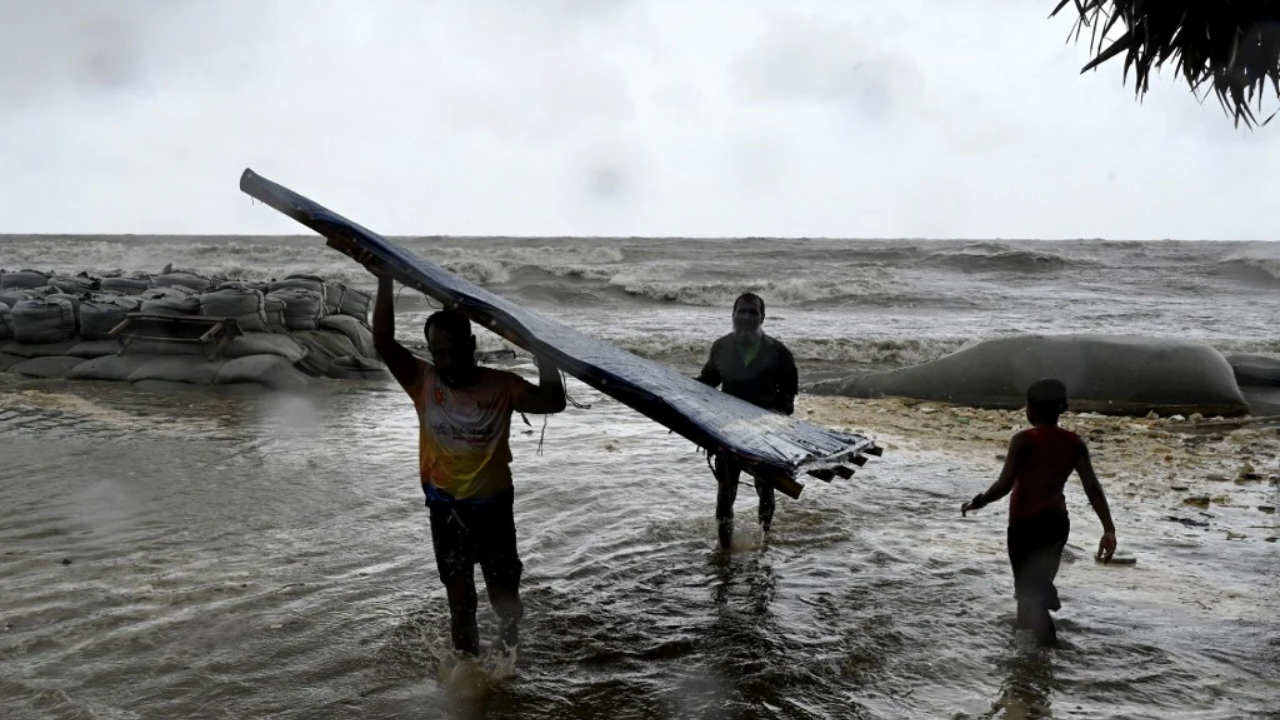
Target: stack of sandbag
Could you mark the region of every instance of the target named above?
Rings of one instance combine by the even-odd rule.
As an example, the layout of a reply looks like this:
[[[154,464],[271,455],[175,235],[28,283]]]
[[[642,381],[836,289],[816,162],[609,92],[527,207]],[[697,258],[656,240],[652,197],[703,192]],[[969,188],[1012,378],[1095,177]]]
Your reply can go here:
[[[207,317],[226,318],[235,319],[242,332],[270,332],[265,307],[265,296],[258,290],[250,287],[227,284],[214,291],[205,293],[199,296],[200,314]]]
[[[92,292],[99,289],[100,280],[92,277],[85,273],[81,273],[75,276],[55,275],[49,279],[47,284],[62,293],[79,296]]]
[[[141,296],[142,300],[140,311],[146,313],[164,315],[197,315],[200,311],[200,295],[186,286],[158,286],[143,292]]]
[[[271,291],[270,296],[284,303],[284,324],[288,331],[307,330],[314,330],[318,328],[318,323],[325,315],[325,304],[323,294],[315,290],[296,287],[287,287]]]
[[[369,323],[368,316],[371,305],[371,296],[363,291],[349,287],[344,287],[342,299],[339,310],[339,314],[357,319],[363,325],[367,327]]]
[[[126,319],[128,313],[136,312],[140,309],[142,302],[141,298],[121,295],[100,294],[80,303],[79,320],[81,338],[88,341],[106,340],[111,339],[110,331]]]
[[[101,279],[99,289],[102,291],[134,296],[141,295],[152,287],[150,279],[141,278],[110,277]]]
[[[166,287],[182,287],[192,291],[197,294],[205,292],[214,284],[209,278],[183,271],[175,271],[163,273],[152,278],[152,285],[157,288]]]
[[[30,269],[9,273],[0,276],[0,290],[20,290],[40,288],[47,285],[50,277],[48,273]]]
[[[6,303],[0,301],[0,342],[11,341],[14,337],[14,331],[10,306]]]
[[[77,329],[76,324],[75,309],[71,300],[64,296],[50,296],[50,297],[26,299],[19,302],[12,308],[11,313],[15,340],[20,343],[33,344],[44,344],[64,342],[75,337]]]

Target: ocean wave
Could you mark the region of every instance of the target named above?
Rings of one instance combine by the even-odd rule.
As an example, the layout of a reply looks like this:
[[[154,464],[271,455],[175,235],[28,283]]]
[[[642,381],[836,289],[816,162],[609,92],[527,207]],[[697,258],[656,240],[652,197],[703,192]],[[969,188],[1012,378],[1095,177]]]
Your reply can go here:
[[[1280,253],[1274,254],[1256,253],[1234,253],[1228,255],[1218,262],[1217,268],[1219,273],[1230,278],[1248,283],[1269,286],[1280,284]]]
[[[799,365],[854,369],[877,367],[898,367],[917,364],[937,359],[972,343],[973,337],[916,338],[866,337],[844,339],[828,338],[790,338],[779,338],[792,353]],[[639,356],[684,367],[693,367],[703,362],[714,337],[700,338],[662,333],[652,333],[647,335],[612,339],[603,338]]]
[[[1014,249],[995,243],[981,243],[954,251],[937,251],[926,256],[926,261],[932,265],[958,269],[967,272],[1056,272],[1075,266],[1096,266],[1095,260],[1075,259],[1048,252]]]
[[[878,268],[860,275],[840,278],[796,277],[781,279],[747,278],[717,281],[678,279],[683,267],[655,264],[618,273],[610,277],[608,285],[629,295],[663,303],[674,303],[697,306],[728,306],[743,292],[753,292],[763,297],[769,306],[798,306],[873,298],[877,301],[902,297],[904,289],[901,282],[890,272]]]

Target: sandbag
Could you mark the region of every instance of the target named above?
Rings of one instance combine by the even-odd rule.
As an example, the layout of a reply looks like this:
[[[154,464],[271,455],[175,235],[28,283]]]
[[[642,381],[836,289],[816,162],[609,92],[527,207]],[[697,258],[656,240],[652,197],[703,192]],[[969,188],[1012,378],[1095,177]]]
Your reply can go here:
[[[372,295],[351,287],[345,287],[339,312],[339,314],[356,318],[361,324],[368,326],[369,322],[368,316],[372,303]]]
[[[74,337],[76,332],[76,320],[72,301],[63,297],[51,297],[40,299],[30,299],[21,301],[12,308],[11,312],[14,329],[14,339],[21,343],[34,344],[44,344],[62,342]]]
[[[309,375],[322,376],[330,376],[332,362],[338,357],[359,355],[359,351],[345,334],[330,330],[315,330],[311,331],[294,331],[290,335],[307,352],[306,357],[294,364],[301,370]]]
[[[144,292],[152,287],[150,280],[146,279],[119,277],[110,277],[101,279],[99,290],[106,292],[113,292],[125,295],[135,296],[142,295]]]
[[[35,270],[23,270],[15,272],[7,273],[0,275],[0,290],[17,290],[38,288],[47,285],[50,277],[48,273]]]
[[[256,355],[229,360],[217,375],[215,382],[220,385],[256,383],[276,391],[296,392],[306,389],[309,385],[309,379],[285,359],[274,355]]]
[[[179,271],[163,273],[152,278],[152,284],[154,288],[169,287],[182,287],[197,293],[202,293],[208,290],[213,283],[209,278],[186,272]]]
[[[6,303],[0,301],[0,342],[13,340],[14,335],[14,331],[10,306]]]
[[[264,298],[264,311],[269,331],[275,333],[287,333],[288,331],[284,316],[286,305],[284,300],[273,295],[266,295]]]
[[[9,367],[8,372],[34,378],[51,379],[61,379],[67,377],[70,371],[82,363],[87,361],[83,358],[68,356],[50,356],[23,360]]]
[[[326,314],[339,314],[341,309],[345,290],[345,286],[341,284],[325,282],[323,291]]]
[[[89,300],[81,302],[79,316],[81,338],[85,340],[105,340],[111,338],[110,331],[126,319],[129,313],[138,311],[142,304],[141,299],[133,296],[112,296],[100,294]]]
[[[1067,385],[1071,411],[1141,416],[1153,411],[1163,415],[1200,413],[1205,416],[1230,416],[1249,412],[1247,404],[1238,387],[1231,366],[1219,352],[1205,343],[1181,340],[1098,335],[1065,335],[1061,336],[1020,336],[980,342],[934,361],[889,371],[876,372],[814,386],[813,392],[860,397],[899,396],[975,407],[1015,409],[1025,405],[1025,388],[1040,378],[1055,377]]]
[[[315,330],[318,326],[318,322],[325,314],[325,308],[322,291],[318,292],[310,289],[285,287],[281,289],[272,291],[271,295],[285,302],[284,318],[286,327],[291,331],[300,330]]]
[[[60,292],[56,292],[45,297],[52,299],[64,299],[71,303],[72,307],[72,313],[75,325],[75,333],[79,335],[80,329],[80,312],[82,302],[91,296],[87,293],[80,295],[76,295]]]
[[[375,359],[379,357],[374,346],[371,331],[356,318],[345,315],[330,315],[318,321],[319,328],[337,331],[343,333],[352,343],[356,348],[358,356]]]
[[[200,314],[207,317],[230,318],[235,319],[242,332],[268,332],[269,328],[265,311],[263,294],[257,290],[245,287],[225,287],[221,289],[200,295]]]
[[[61,292],[73,295],[82,295],[98,289],[100,281],[83,273],[73,276],[55,275],[48,280],[47,284]]]
[[[282,280],[274,281],[269,284],[269,293],[273,293],[279,290],[288,289],[304,289],[311,290],[323,296],[325,283],[324,279],[318,276],[301,274],[292,274]]]
[[[24,290],[12,290],[0,291],[0,302],[6,305],[11,309],[20,301],[39,297],[43,297],[43,293],[37,293],[30,289]]]
[[[225,281],[218,284],[213,290],[220,290],[232,288],[239,289],[250,289],[259,291],[264,295],[270,292],[270,282],[252,282],[240,280],[238,281]]]
[[[221,351],[220,358],[236,358],[250,355],[269,354],[280,356],[292,364],[302,360],[308,353],[292,336],[266,333],[249,333],[232,339]],[[184,343],[160,340],[136,340],[129,344],[128,353],[173,356],[205,355],[209,349],[200,343]]]
[[[25,358],[0,352],[0,372],[5,372],[12,366],[25,360]]]
[[[185,286],[160,286],[147,290],[142,295],[142,303],[140,309],[143,313],[167,315],[198,315],[200,310],[200,297],[198,293]]]
[[[121,342],[117,339],[107,339],[103,340],[81,340],[70,347],[64,354],[71,356],[89,359],[118,353],[121,348]]]
[[[64,355],[69,355],[72,348],[80,342],[75,339],[52,343],[42,343],[30,344],[18,342],[12,342],[0,347],[0,352],[26,359]]]
[[[136,371],[141,367],[160,358],[148,355],[107,355],[89,359],[78,365],[66,375],[68,379],[83,380],[98,380],[124,382]]]
[[[382,362],[368,358],[353,356],[343,356],[334,359],[329,368],[328,376],[333,378],[347,380],[362,380],[385,381],[393,379],[387,367]]]
[[[213,384],[219,372],[228,361],[221,359],[209,360],[196,356],[177,356],[156,358],[140,366],[127,378],[130,383],[152,380],[206,385]]]

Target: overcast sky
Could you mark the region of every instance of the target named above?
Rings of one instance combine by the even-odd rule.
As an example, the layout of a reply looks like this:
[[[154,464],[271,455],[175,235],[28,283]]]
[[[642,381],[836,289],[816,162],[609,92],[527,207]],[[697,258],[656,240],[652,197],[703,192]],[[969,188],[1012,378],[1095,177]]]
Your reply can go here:
[[[1115,62],[1082,77],[1088,44],[1066,44],[1071,17],[1047,18],[1052,0],[105,0],[0,0],[0,232],[295,233],[301,228],[238,192],[238,176],[247,166],[385,234],[429,234],[1272,239],[1280,235],[1274,180],[1280,168],[1280,128],[1235,129],[1212,97],[1202,105],[1167,71],[1140,105]]]

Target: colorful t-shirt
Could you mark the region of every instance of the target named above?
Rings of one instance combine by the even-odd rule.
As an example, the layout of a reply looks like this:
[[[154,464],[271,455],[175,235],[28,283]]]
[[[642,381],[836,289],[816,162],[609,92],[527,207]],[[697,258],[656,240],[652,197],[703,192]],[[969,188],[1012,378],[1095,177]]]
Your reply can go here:
[[[415,402],[420,422],[420,476],[424,489],[435,488],[458,500],[481,500],[498,494],[512,487],[509,438],[511,415],[521,395],[534,387],[529,382],[511,373],[482,367],[476,368],[475,380],[466,388],[451,388],[442,381],[431,364],[422,361],[417,382],[407,390]]]

